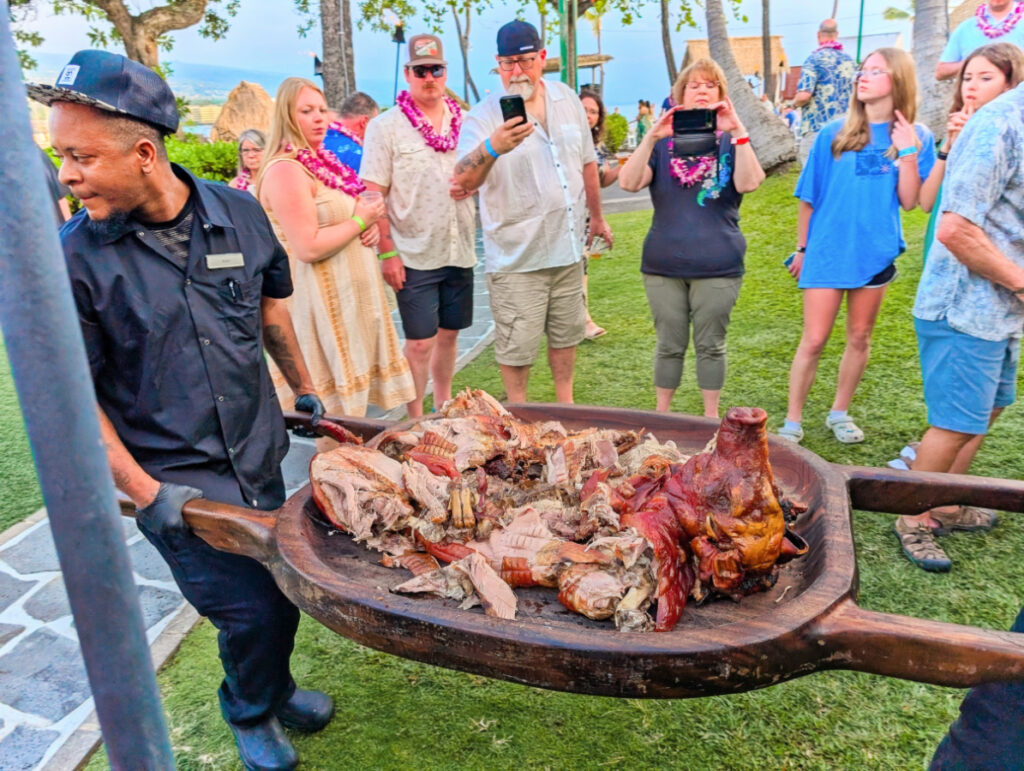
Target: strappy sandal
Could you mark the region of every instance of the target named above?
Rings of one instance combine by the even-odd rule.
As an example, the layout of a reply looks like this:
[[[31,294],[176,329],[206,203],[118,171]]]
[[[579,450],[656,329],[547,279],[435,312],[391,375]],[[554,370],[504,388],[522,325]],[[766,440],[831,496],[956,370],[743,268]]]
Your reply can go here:
[[[799,444],[804,437],[804,433],[802,427],[794,428],[788,428],[784,425],[776,431],[776,435],[789,441]]]
[[[934,534],[944,535],[956,530],[968,532],[986,531],[992,529],[998,522],[998,514],[993,510],[962,505],[952,512],[930,511],[929,516],[940,524],[940,527],[933,530]]]
[[[898,517],[894,524],[893,529],[900,542],[903,552],[912,563],[921,569],[931,572],[948,572],[951,568],[951,561],[934,539],[936,531],[926,525],[916,523],[909,521],[904,517]]]
[[[849,444],[859,443],[864,441],[864,433],[854,422],[848,415],[834,420],[830,417],[826,417],[825,425],[832,430],[835,437],[840,443]]]

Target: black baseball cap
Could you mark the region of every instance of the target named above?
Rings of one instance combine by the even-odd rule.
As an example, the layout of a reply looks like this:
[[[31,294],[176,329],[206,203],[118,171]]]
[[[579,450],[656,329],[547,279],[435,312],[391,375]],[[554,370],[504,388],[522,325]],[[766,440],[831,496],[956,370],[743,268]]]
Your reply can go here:
[[[504,25],[497,31],[497,56],[516,56],[523,53],[537,52],[543,49],[543,44],[537,30],[532,24],[519,20],[515,20]]]
[[[42,84],[28,84],[26,88],[30,97],[47,106],[60,101],[78,103],[141,120],[167,133],[174,133],[180,123],[175,97],[164,79],[151,69],[122,55],[96,50],[83,50],[76,53],[61,71],[54,86]]]

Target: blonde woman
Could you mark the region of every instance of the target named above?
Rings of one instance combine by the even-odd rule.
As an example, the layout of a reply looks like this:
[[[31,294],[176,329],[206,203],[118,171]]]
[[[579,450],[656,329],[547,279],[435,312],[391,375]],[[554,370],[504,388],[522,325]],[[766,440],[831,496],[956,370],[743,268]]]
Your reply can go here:
[[[900,49],[881,48],[867,56],[858,72],[848,115],[821,128],[794,192],[799,201],[796,252],[788,266],[803,292],[803,333],[791,367],[787,418],[778,435],[798,443],[803,437],[802,410],[814,380],[821,353],[829,337],[844,297],[847,304],[846,344],[839,370],[836,393],[826,424],[840,443],[863,442],[864,434],[847,412],[867,364],[872,331],[888,284],[896,277],[895,259],[905,250],[898,209],[911,210],[917,206],[920,188],[934,164],[935,152],[931,131],[915,123],[917,88],[913,59]]]
[[[713,60],[700,59],[681,72],[671,92],[676,105],[662,115],[619,171],[620,187],[633,193],[648,186],[654,208],[652,224],[643,246],[641,271],[657,334],[654,368],[656,410],[668,411],[681,379],[691,328],[696,355],[696,374],[706,417],[718,417],[720,396],[726,373],[726,336],[732,310],[742,285],[746,241],[739,227],[739,210],[743,194],[755,191],[766,177],[750,144],[749,135],[728,98],[725,74]],[[673,112],[701,108],[717,112],[718,145],[710,154],[693,158],[675,158],[672,148]]]
[[[229,182],[229,186],[236,189],[254,192],[254,184],[256,176],[262,164],[266,143],[266,138],[263,132],[256,129],[245,129],[238,137],[238,162],[236,176]]]
[[[274,150],[264,161],[257,180],[257,195],[290,258],[294,287],[291,311],[299,342],[317,390],[328,412],[363,416],[370,402],[385,410],[413,400],[415,394],[411,374],[389,314],[377,260],[370,248],[380,236],[376,223],[385,213],[384,201],[378,196],[372,201],[359,196],[365,188],[355,173],[320,146],[329,124],[324,94],[310,80],[288,77],[278,89],[268,148]],[[279,370],[271,370],[283,408],[291,409],[291,394]]]

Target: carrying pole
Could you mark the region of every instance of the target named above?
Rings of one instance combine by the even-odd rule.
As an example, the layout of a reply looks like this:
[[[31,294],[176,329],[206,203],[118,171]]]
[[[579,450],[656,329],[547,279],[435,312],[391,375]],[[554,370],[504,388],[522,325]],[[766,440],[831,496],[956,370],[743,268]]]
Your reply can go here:
[[[173,769],[174,764],[111,477],[99,429],[95,396],[59,240],[53,202],[45,191],[43,160],[32,139],[25,93],[5,1],[0,7],[0,108],[5,117],[0,183],[0,324],[87,672],[111,767],[130,771]]]

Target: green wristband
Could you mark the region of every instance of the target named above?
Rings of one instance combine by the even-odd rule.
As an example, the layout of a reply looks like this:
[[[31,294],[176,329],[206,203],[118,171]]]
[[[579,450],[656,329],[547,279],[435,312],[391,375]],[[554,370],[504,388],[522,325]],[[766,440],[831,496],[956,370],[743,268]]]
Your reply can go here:
[[[358,215],[352,215],[351,220],[355,221],[360,227],[360,232],[364,232],[367,228],[366,222]]]
[[[397,250],[392,250],[378,255],[378,259],[382,261],[390,258],[398,256]]]

